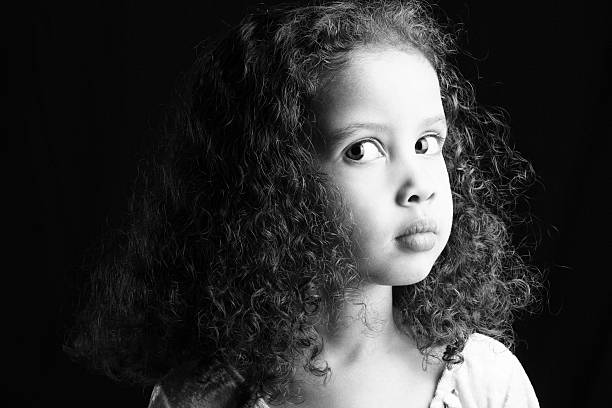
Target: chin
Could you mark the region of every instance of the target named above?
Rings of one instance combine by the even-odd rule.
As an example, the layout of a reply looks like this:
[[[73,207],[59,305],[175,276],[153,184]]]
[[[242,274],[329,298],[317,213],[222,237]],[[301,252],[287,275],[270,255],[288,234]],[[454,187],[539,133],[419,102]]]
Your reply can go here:
[[[411,285],[419,282],[426,278],[429,274],[433,265],[433,262],[425,262],[421,263],[417,262],[411,262],[405,265],[399,265],[372,273],[368,274],[368,280],[379,285],[396,286],[402,286]]]
[[[431,271],[434,264],[445,247],[442,245],[438,245],[430,250],[421,252],[408,252],[394,250],[380,253],[370,257],[368,262],[364,256],[358,267],[365,280],[374,284],[392,286],[405,286],[415,284],[425,279]]]

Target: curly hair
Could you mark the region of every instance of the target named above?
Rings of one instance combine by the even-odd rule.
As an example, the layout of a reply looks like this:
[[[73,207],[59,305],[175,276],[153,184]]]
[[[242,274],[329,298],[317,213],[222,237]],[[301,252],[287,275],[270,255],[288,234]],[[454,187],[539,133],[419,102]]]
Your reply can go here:
[[[512,344],[512,316],[531,302],[536,275],[514,248],[508,228],[516,220],[512,214],[517,201],[533,177],[531,166],[509,145],[507,129],[499,117],[476,106],[472,89],[449,61],[456,50],[453,37],[441,30],[429,7],[417,1],[348,1],[301,6],[282,6],[255,10],[219,41],[202,46],[162,141],[142,169],[125,227],[116,233],[92,273],[89,302],[78,317],[69,351],[74,356],[88,360],[112,378],[147,384],[155,383],[172,367],[193,360],[221,362],[237,369],[260,397],[284,398],[297,365],[302,365],[315,375],[325,375],[330,369],[317,363],[323,344],[314,326],[323,319],[334,319],[350,291],[358,288],[361,280],[351,252],[351,228],[341,204],[341,197],[316,167],[313,101],[332,73],[343,69],[353,51],[361,47],[398,47],[418,50],[428,59],[438,76],[450,133],[443,152],[450,178],[454,205],[453,226],[449,241],[427,278],[417,284],[393,288],[394,303],[403,327],[414,336],[423,355],[432,355],[435,347],[444,347],[443,360],[448,364],[461,362],[461,353],[470,334],[480,332]]]

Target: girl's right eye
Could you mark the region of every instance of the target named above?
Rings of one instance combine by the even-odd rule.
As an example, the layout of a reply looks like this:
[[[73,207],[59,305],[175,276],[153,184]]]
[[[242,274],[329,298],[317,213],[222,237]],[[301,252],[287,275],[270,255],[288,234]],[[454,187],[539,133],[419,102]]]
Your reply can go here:
[[[373,140],[365,139],[367,140],[362,140],[350,145],[343,155],[351,161],[360,162],[368,162],[383,157],[384,155],[381,148],[378,143]]]

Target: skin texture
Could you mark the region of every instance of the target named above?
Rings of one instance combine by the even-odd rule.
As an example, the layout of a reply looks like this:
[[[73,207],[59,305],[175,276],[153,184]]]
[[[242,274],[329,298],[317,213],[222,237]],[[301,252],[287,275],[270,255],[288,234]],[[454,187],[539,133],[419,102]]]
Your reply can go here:
[[[437,75],[429,63],[420,52],[380,48],[356,51],[352,56],[349,65],[335,76],[322,93],[317,103],[317,123],[324,139],[318,157],[322,171],[329,175],[330,182],[339,188],[355,228],[352,238],[359,271],[364,278],[359,294],[343,306],[343,316],[335,325],[319,325],[318,332],[322,334],[324,347],[321,357],[333,367],[329,381],[309,380],[305,373],[297,375],[294,385],[306,399],[303,406],[332,407],[366,407],[375,404],[390,405],[429,406],[442,366],[432,363],[425,371],[422,357],[415,342],[398,328],[394,320],[392,285],[411,285],[425,278],[448,241],[452,223],[452,201],[448,175],[441,149],[447,132]],[[410,224],[427,218],[435,227],[435,231],[414,237],[434,242],[424,246],[406,245],[399,238]]]
[[[330,83],[324,92],[317,113],[318,122],[326,143],[321,153],[321,164],[323,171],[331,176],[331,181],[339,186],[350,209],[356,228],[354,235],[355,253],[358,259],[360,271],[369,282],[385,285],[406,285],[413,284],[425,278],[448,241],[452,223],[452,201],[448,175],[442,152],[443,139],[447,132],[437,76],[428,61],[418,52],[405,52],[388,49],[355,52],[350,65]],[[434,244],[432,249],[420,250],[405,245],[398,239],[409,225],[424,219],[432,220],[436,227],[433,236]],[[347,156],[347,150],[359,144],[364,150],[362,159],[356,161]],[[413,239],[432,239],[422,234]]]

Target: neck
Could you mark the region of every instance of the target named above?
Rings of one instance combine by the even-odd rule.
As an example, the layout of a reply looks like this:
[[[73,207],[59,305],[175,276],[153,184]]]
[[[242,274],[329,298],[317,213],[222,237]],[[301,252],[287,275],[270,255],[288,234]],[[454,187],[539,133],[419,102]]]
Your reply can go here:
[[[401,395],[406,389],[404,384],[412,384],[409,394],[420,388],[423,399],[429,401],[434,391],[436,382],[441,374],[442,365],[438,364],[433,370],[424,371],[423,358],[410,335],[397,326],[394,316],[392,286],[364,285],[357,294],[348,299],[341,312],[341,317],[331,323],[317,325],[316,328],[323,341],[322,353],[317,358],[318,362],[326,362],[332,370],[329,377],[313,376],[304,370],[297,370],[290,386],[290,394],[294,396],[296,402],[306,402],[304,407],[335,406],[356,406],[351,402],[360,401],[361,397],[377,395],[386,400],[385,406],[395,405],[387,403],[393,399],[405,401],[411,399],[410,395]],[[285,407],[294,406],[288,403],[280,406]],[[320,368],[324,367],[315,363]]]
[[[323,349],[320,358],[327,361],[330,366],[340,367],[347,366],[388,353],[412,341],[395,323],[392,301],[392,286],[387,286],[370,284],[362,287],[358,295],[352,296],[343,307],[340,318],[332,324],[318,325],[317,329],[323,340]]]

